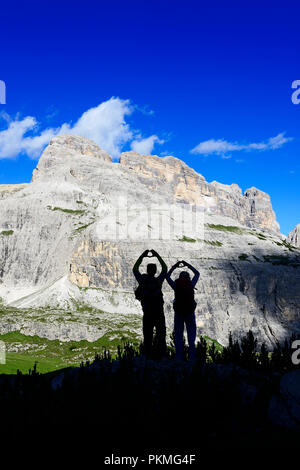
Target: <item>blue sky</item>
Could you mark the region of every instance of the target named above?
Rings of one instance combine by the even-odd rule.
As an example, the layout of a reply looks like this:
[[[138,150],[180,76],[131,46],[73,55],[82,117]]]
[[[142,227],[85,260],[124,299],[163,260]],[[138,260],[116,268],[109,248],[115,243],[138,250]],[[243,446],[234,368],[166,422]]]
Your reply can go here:
[[[225,184],[238,183],[243,190],[253,186],[269,193],[283,233],[287,234],[300,220],[299,206],[300,146],[299,132],[300,106],[292,103],[292,82],[300,79],[300,5],[298,1],[261,1],[126,0],[51,0],[19,2],[12,0],[0,8],[1,48],[0,79],[6,82],[6,104],[0,104],[0,183],[29,182],[42,149],[53,135],[60,132],[77,132],[92,138],[116,158],[121,150],[135,149],[142,152],[179,157],[210,181],[216,180]]]

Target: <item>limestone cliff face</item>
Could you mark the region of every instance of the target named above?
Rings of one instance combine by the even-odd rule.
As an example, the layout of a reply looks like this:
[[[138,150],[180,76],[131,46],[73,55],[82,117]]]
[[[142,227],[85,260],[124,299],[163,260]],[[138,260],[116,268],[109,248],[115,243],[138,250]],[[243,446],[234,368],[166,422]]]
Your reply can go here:
[[[298,224],[289,235],[288,234],[287,240],[290,244],[296,246],[296,247],[300,247],[300,224]]]
[[[137,173],[140,179],[145,181],[151,191],[155,191],[167,193],[171,200],[170,202],[177,201],[185,202],[200,205],[207,205],[205,198],[201,193],[200,186],[204,180],[203,176],[197,173],[180,160],[171,156],[161,158],[157,156],[148,155],[150,156],[141,155],[132,151],[121,153],[120,164]]]
[[[230,217],[249,227],[259,227],[279,234],[280,230],[271,203],[269,195],[255,188],[251,188],[245,191],[244,196],[238,185],[234,184],[230,185],[226,185],[215,182],[211,183],[206,182],[203,176],[197,173],[180,160],[172,156],[162,157],[141,155],[132,151],[121,154],[120,163],[139,175],[139,179],[144,179],[146,185],[153,191],[167,193],[172,201],[195,204],[205,208],[216,214]]]
[[[94,142],[89,139],[77,136],[61,135],[52,139],[49,145],[43,153],[36,168],[33,172],[32,181],[34,181],[41,176],[51,177],[52,171],[57,175],[61,169],[63,175],[65,166],[67,161],[71,162],[72,158],[77,156],[98,158],[105,161],[112,162],[112,157],[97,146]],[[61,152],[64,148],[64,153],[62,158]]]
[[[86,337],[95,339],[105,333],[105,324],[115,315],[130,317],[136,315],[141,328],[141,309],[133,294],[135,282],[132,272],[133,264],[144,249],[155,248],[170,266],[180,259],[185,259],[192,263],[201,273],[196,292],[198,333],[206,334],[225,344],[230,330],[239,335],[251,328],[260,340],[271,346],[275,341],[300,328],[300,251],[284,244],[268,195],[252,187],[243,194],[237,185],[225,185],[215,182],[210,183],[180,160],[173,157],[142,156],[134,152],[122,153],[120,163],[113,163],[111,157],[90,140],[76,136],[60,136],[53,139],[42,155],[30,184],[0,186],[0,295],[7,303],[18,307],[55,306],[60,308],[80,303],[92,305],[107,313],[109,317],[87,317],[81,312],[80,337],[76,333],[80,326],[74,322],[55,321],[45,318],[43,323],[35,321],[31,312],[28,320],[18,316],[0,321],[0,331],[5,332],[22,327],[24,331],[53,338],[83,338],[86,330]],[[164,291],[167,323],[170,329],[173,323],[172,299],[173,293],[165,282]],[[193,217],[197,215],[202,225],[201,231],[188,216],[190,207],[194,208]],[[175,217],[176,211],[185,221],[183,227]],[[140,269],[146,269],[146,259]]]
[[[25,183],[23,184],[4,184],[0,185],[0,199],[4,199],[17,192],[25,188],[28,185]]]

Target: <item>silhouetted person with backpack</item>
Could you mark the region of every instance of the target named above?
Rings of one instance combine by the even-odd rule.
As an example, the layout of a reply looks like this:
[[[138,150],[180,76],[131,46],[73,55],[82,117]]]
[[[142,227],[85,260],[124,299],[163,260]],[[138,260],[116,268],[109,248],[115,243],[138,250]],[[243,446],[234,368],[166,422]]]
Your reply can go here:
[[[176,358],[180,360],[184,360],[183,353],[183,341],[184,325],[186,326],[189,348],[189,359],[194,361],[195,355],[196,323],[195,314],[196,303],[194,297],[194,288],[199,279],[200,273],[195,268],[185,261],[179,261],[168,271],[166,278],[169,284],[175,292],[175,298],[173,303],[174,309],[174,330],[176,354]],[[190,274],[186,271],[182,271],[179,276],[174,282],[171,278],[171,275],[175,269],[185,266],[194,272],[193,280],[190,278]]]
[[[147,358],[151,357],[153,337],[153,332],[155,327],[158,352],[158,356],[161,357],[165,355],[166,351],[166,331],[164,311],[163,305],[164,303],[162,291],[162,285],[166,277],[167,271],[167,266],[163,260],[155,250],[145,250],[136,262],[133,268],[134,275],[139,285],[135,292],[135,296],[141,303],[143,311],[143,324],[144,346],[144,351]],[[148,263],[147,268],[147,273],[141,274],[139,268],[144,258],[149,256],[150,252],[152,257],[156,257],[161,265],[161,271],[160,275],[155,277],[157,267],[155,263]]]

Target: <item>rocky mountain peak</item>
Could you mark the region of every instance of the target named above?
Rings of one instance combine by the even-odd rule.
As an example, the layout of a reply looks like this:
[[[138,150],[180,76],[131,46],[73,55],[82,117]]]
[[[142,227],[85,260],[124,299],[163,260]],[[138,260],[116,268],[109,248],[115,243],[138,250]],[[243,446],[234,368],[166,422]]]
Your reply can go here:
[[[255,187],[251,187],[251,188],[245,190],[244,195],[245,197],[250,198],[255,198],[253,197],[259,198],[263,198],[269,201],[270,201],[270,196],[266,193],[260,190]]]
[[[297,247],[300,247],[300,224],[298,224],[288,236],[287,239],[288,242],[293,245]]]
[[[171,156],[160,157],[156,155],[142,155],[133,151],[130,151],[121,153],[120,164],[128,167],[137,172],[144,173],[142,174],[165,178],[168,181],[173,178],[175,174],[177,175],[181,173],[196,177],[204,181],[204,177],[191,168],[184,162],[178,158]]]
[[[280,234],[280,227],[276,219],[275,212],[273,211],[270,196],[266,193],[254,187],[251,187],[245,191],[244,195],[244,199],[248,200],[248,204],[250,215],[250,219],[256,219],[259,225],[265,228],[272,228],[270,229]]]
[[[74,182],[74,178],[78,181],[85,181],[86,186],[101,187],[103,191],[107,192],[107,186],[116,187],[121,184],[121,191],[129,192],[128,182],[130,177],[131,185],[139,191],[140,196],[135,195],[136,200],[148,198],[149,192],[167,203],[186,203],[196,205],[206,211],[231,218],[244,225],[251,227],[256,227],[280,234],[280,228],[273,210],[269,195],[253,187],[246,190],[244,194],[237,184],[226,185],[215,181],[211,183],[207,182],[204,177],[178,158],[171,156],[160,157],[156,155],[142,155],[132,150],[121,154],[119,163],[113,163],[111,156],[92,141],[84,137],[73,135],[60,135],[52,139],[43,153],[36,169],[33,173],[33,182],[42,177],[50,181],[67,181]],[[102,174],[101,180],[95,175]],[[123,178],[126,183],[122,184]],[[120,192],[120,188],[115,191]]]
[[[73,135],[69,135],[59,135],[53,138],[42,154],[36,169],[33,172],[32,181],[34,181],[42,175],[48,176],[51,174],[51,170],[56,167],[60,167],[62,173],[66,165],[76,163],[76,159],[84,157],[90,157],[97,158],[103,161],[112,162],[112,157],[106,152],[99,147],[96,143],[89,139],[81,136]]]
[[[49,149],[57,152],[65,150],[65,151],[69,152],[73,151],[78,154],[85,156],[91,156],[101,158],[108,161],[112,161],[111,156],[103,150],[93,141],[85,137],[74,135],[63,134],[55,137],[51,140],[49,144],[50,148]]]

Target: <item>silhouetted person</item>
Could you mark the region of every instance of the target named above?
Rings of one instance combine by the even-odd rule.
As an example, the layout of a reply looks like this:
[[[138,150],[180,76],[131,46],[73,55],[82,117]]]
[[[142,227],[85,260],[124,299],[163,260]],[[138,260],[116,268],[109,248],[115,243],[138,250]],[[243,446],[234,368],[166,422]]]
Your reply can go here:
[[[167,273],[167,267],[164,261],[155,250],[146,250],[137,260],[133,268],[134,275],[139,284],[139,285],[135,292],[137,298],[141,303],[143,311],[143,324],[144,346],[144,351],[147,358],[151,356],[153,337],[153,331],[155,326],[158,352],[158,356],[165,356],[166,348],[166,329],[163,305],[164,303],[162,291],[162,285]],[[140,265],[145,257],[150,253],[157,258],[161,265],[161,271],[160,275],[155,277],[157,267],[155,263],[149,263],[147,266],[147,274],[140,274],[139,269]]]
[[[192,360],[195,358],[196,322],[195,315],[196,303],[194,297],[194,288],[199,278],[200,274],[195,268],[185,261],[179,261],[168,271],[166,278],[169,284],[175,292],[175,298],[173,303],[174,309],[174,330],[176,354],[176,358],[183,361],[183,341],[184,325],[186,326],[189,348],[189,359]],[[179,276],[174,282],[171,278],[171,275],[176,268],[184,266],[187,267],[193,271],[194,275],[193,279],[191,279],[189,273],[186,271],[182,271]]]

